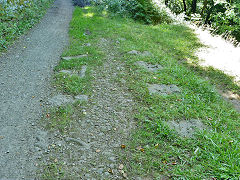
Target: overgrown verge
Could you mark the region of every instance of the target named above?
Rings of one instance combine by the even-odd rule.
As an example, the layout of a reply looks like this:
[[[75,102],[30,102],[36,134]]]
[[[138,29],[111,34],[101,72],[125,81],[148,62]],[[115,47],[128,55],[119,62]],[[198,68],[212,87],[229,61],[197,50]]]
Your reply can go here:
[[[105,9],[109,12],[111,12],[120,16],[133,18],[135,20],[143,22],[147,24],[151,24],[168,23],[172,22],[173,20],[169,15],[164,8],[160,8],[156,6],[152,3],[152,0],[134,0],[130,1],[124,0],[93,0],[93,4],[97,5],[101,12],[104,8]]]
[[[143,26],[138,24],[126,23],[118,32],[119,35],[129,40],[121,44],[121,52],[123,53],[129,72],[125,77],[129,84],[129,88],[142,105],[140,112],[136,117],[139,123],[139,128],[133,136],[133,141],[129,143],[129,151],[134,154],[133,157],[134,162],[129,166],[133,171],[134,175],[139,173],[151,178],[159,178],[163,175],[169,178],[182,178],[193,179],[197,177],[200,179],[210,178],[236,178],[240,176],[239,171],[239,151],[238,147],[239,143],[238,127],[240,115],[233,109],[231,105],[225,102],[208,81],[200,77],[193,71],[183,64],[179,60],[186,58],[192,59],[194,50],[199,46],[198,42],[196,38],[189,29],[182,26],[167,25],[151,26]],[[170,129],[166,122],[173,121],[178,122],[183,121],[189,122],[193,119],[200,119],[205,125],[205,130],[202,132],[198,132],[191,138],[182,137]],[[177,85],[183,92],[179,94],[165,95],[150,95],[148,89],[148,84],[154,84]],[[156,73],[148,73],[134,64],[138,61],[143,61],[152,64],[158,64],[163,66],[163,70],[160,70]],[[143,57],[126,55],[125,53],[134,49],[140,51],[148,51],[152,53],[153,57]]]
[[[7,1],[3,0],[4,1],[0,1],[0,52],[7,48],[14,40],[33,26],[42,17],[46,10],[53,1],[54,0],[36,0],[20,1],[11,0]]]
[[[87,65],[90,69],[100,64],[104,59],[104,52],[98,48],[98,40],[102,38],[108,39],[118,44],[118,54],[123,55],[115,59],[125,64],[125,74],[119,75],[118,82],[121,86],[126,86],[140,105],[139,110],[135,117],[138,128],[132,134],[130,142],[124,146],[122,155],[123,169],[127,174],[129,178],[145,177],[151,179],[171,178],[194,179],[236,179],[240,177],[239,171],[240,167],[239,161],[240,155],[239,144],[239,124],[240,114],[216,92],[215,88],[210,82],[199,75],[207,72],[190,68],[182,59],[195,59],[193,54],[195,49],[201,46],[192,31],[184,26],[167,24],[152,26],[146,26],[132,20],[109,16],[107,12],[100,12],[92,8],[76,8],[70,30],[71,40],[70,47],[64,55],[71,56],[88,53],[88,57],[67,61],[61,61],[56,70],[66,69],[71,70],[78,70],[83,65]],[[91,70],[89,70],[89,80],[85,82],[73,77],[56,75],[56,85],[62,93],[73,95],[81,93],[95,93],[88,90],[91,80]],[[202,122],[204,127],[202,131],[197,131],[190,137],[183,137],[170,127],[168,123],[173,122],[178,123],[182,121],[186,123],[196,119]],[[66,112],[59,109],[53,116],[53,122],[57,119],[64,122],[61,128],[67,130],[74,126],[74,118],[78,118],[70,107]],[[182,92],[174,94],[151,95],[148,90],[149,84],[168,85],[176,85]],[[47,169],[49,173],[44,179],[51,179],[54,173],[58,174],[61,178],[65,168],[76,168],[65,165],[56,167],[60,162],[54,162],[57,157],[53,157]],[[158,65],[163,67],[155,72],[150,72],[135,63],[142,61],[150,65]],[[143,51],[147,51],[147,56],[140,56]],[[64,124],[67,116],[70,123]],[[240,87],[234,86],[236,92]],[[85,46],[88,42],[92,46]],[[134,50],[135,53],[128,53]],[[55,126],[50,128],[59,128]],[[78,107],[74,111],[78,111]]]
[[[220,1],[214,0],[198,0],[200,1],[192,0],[185,0],[181,1],[175,0],[165,0],[165,4],[175,13],[179,14],[180,13],[184,13],[187,15],[187,19],[189,19],[197,23],[203,25],[207,25],[211,27],[211,31],[217,34],[223,35],[227,38],[235,38],[239,44],[240,40],[240,0],[232,1],[224,0]]]

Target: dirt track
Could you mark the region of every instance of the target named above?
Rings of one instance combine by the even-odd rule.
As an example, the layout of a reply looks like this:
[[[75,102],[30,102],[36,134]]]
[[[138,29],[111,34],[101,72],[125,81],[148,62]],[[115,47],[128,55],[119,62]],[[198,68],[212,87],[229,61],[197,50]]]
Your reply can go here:
[[[38,153],[36,147],[36,143],[40,137],[46,133],[37,127],[38,122],[42,114],[41,100],[47,97],[50,93],[49,86],[50,78],[54,67],[57,63],[64,48],[68,43],[68,25],[72,15],[73,8],[71,0],[57,0],[47,13],[40,23],[11,47],[8,52],[0,57],[0,179],[34,179],[36,168],[36,160]]]

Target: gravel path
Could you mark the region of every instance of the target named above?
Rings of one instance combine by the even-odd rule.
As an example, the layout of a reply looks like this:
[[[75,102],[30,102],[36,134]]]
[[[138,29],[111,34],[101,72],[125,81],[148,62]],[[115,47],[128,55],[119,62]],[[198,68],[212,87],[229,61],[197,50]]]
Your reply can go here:
[[[73,151],[73,156],[77,157],[78,161],[74,164],[82,168],[78,168],[79,178],[86,179],[120,179],[127,175],[122,169],[121,166],[123,166],[122,162],[118,155],[121,145],[126,143],[131,131],[134,127],[134,120],[133,120],[136,104],[128,90],[123,84],[118,84],[114,79],[118,78],[120,74],[125,74],[124,66],[119,61],[114,59],[114,55],[111,50],[110,50],[103,66],[92,73],[94,78],[93,87],[94,94],[91,98],[92,100],[86,110],[86,116],[79,121],[81,130],[74,133],[75,137],[82,138],[80,139],[89,144],[89,148],[83,150],[79,157],[79,152]],[[107,48],[108,41],[103,41],[102,47],[106,52],[109,47],[113,47],[114,46],[109,44]]]
[[[92,86],[92,90],[93,94],[89,97],[89,102],[78,107],[77,114],[72,115],[72,121],[70,129],[63,136],[56,131],[54,136],[51,140],[51,144],[43,160],[43,164],[45,165],[54,163],[60,166],[64,173],[62,179],[121,179],[128,176],[126,169],[127,165],[119,155],[124,155],[126,152],[124,147],[122,147],[129,139],[130,132],[135,128],[134,114],[137,110],[137,105],[126,85],[122,77],[126,72],[123,63],[116,59],[117,52],[116,49],[116,44],[110,40],[101,38],[98,46],[107,53],[107,55],[102,66],[97,67],[93,69],[91,74],[94,78]],[[79,112],[85,116],[78,116]]]
[[[57,64],[64,47],[68,44],[68,24],[71,19],[73,7],[70,0],[56,0],[52,8],[50,8],[46,15],[38,25],[30,31],[27,35],[23,37],[14,45],[10,48],[8,52],[0,57],[0,179],[33,179],[35,176],[36,164],[36,157],[37,155],[35,146],[36,140],[36,136],[40,136],[45,133],[36,126],[42,114],[41,100],[46,98],[50,94],[49,85],[50,79],[53,67]]]

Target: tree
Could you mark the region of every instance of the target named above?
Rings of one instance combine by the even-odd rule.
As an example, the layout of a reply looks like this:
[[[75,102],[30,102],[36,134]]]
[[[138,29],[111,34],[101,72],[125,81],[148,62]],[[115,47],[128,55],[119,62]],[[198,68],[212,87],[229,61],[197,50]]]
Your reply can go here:
[[[183,0],[184,10],[186,13],[187,9],[186,4],[186,0]]]
[[[197,4],[197,0],[192,0],[192,4],[191,11],[192,13],[196,13]]]

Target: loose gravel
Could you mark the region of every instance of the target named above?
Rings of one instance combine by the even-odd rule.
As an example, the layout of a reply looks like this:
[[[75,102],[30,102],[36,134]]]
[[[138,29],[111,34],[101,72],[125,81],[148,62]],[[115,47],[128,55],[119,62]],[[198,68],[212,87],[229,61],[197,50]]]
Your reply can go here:
[[[38,150],[47,147],[47,133],[42,130],[37,126],[38,122],[42,115],[42,108],[41,103],[50,93],[49,84],[53,68],[58,62],[62,53],[63,49],[68,43],[68,25],[72,15],[73,7],[70,0],[56,0],[53,6],[48,11],[46,15],[39,24],[12,46],[7,53],[1,55],[0,60],[0,136],[3,138],[0,138],[0,179],[33,179],[37,168],[36,159],[38,155]]]
[[[124,160],[121,160],[119,153],[124,153],[124,149],[120,148],[129,140],[130,131],[135,127],[135,122],[133,118],[136,111],[136,104],[130,92],[124,84],[118,83],[117,79],[126,72],[123,64],[119,60],[115,60],[114,47],[113,43],[109,40],[105,39],[100,39],[99,46],[108,53],[103,66],[98,67],[92,71],[93,81],[93,86],[92,94],[89,98],[82,95],[81,98],[88,100],[86,104],[78,108],[78,111],[84,114],[80,117],[73,117],[70,129],[63,135],[62,135],[57,132],[51,143],[54,148],[50,148],[50,153],[45,154],[45,159],[54,159],[62,164],[60,169],[64,170],[63,179],[121,179],[128,176],[125,167]],[[48,160],[43,164],[52,164]],[[61,146],[58,145],[60,141]]]

